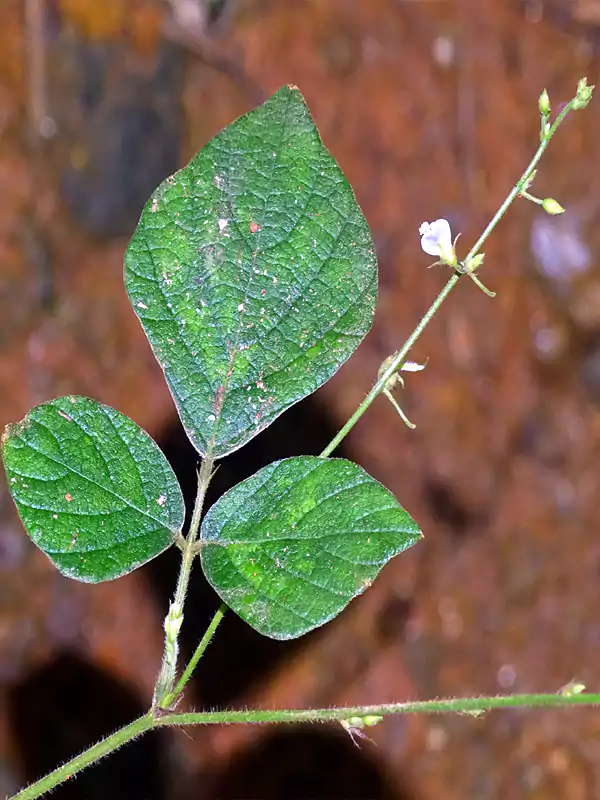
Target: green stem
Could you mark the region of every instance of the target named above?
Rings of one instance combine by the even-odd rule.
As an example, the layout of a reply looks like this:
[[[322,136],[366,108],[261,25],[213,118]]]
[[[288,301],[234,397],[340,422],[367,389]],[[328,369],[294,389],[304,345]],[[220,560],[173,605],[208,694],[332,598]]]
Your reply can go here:
[[[161,708],[167,708],[166,699],[171,696],[176,673],[178,650],[178,636],[183,620],[183,607],[188,587],[193,560],[197,554],[196,544],[205,497],[211,477],[214,460],[210,451],[203,460],[198,475],[197,494],[192,518],[183,549],[182,558],[174,599],[170,606],[164,625],[165,631],[165,647],[160,671],[156,682],[154,696],[154,706]]]
[[[377,381],[371,390],[346,423],[320,455],[325,458],[336,448],[358,421],[376,398],[383,390],[392,376],[402,365],[408,353],[446,298],[458,282],[460,276],[457,272],[453,274],[403,346],[394,357],[389,366]]]
[[[441,699],[390,704],[337,708],[297,710],[252,710],[171,714],[156,720],[156,726],[203,724],[266,723],[289,723],[339,721],[344,721],[353,717],[376,716],[385,716],[401,714],[479,713],[495,709],[526,708],[553,708],[575,706],[600,706],[600,694],[528,694],[504,696]]]
[[[498,223],[502,218],[512,203],[523,189],[544,153],[551,139],[570,111],[572,110],[575,100],[571,100],[563,109],[550,128],[547,134],[540,143],[538,148],[527,168],[515,186],[509,194],[481,235],[469,252],[465,260],[468,263],[474,256],[478,254],[481,248]]]
[[[203,637],[174,689],[164,697],[161,707],[168,708],[172,707],[173,703],[178,699],[187,683],[191,677],[196,666],[203,655],[210,641],[227,610],[227,606],[223,602],[213,617],[213,618]]]
[[[532,195],[526,190],[522,189],[520,193],[520,196],[532,202],[537,205],[543,205],[543,199],[538,198]]]
[[[183,618],[183,607],[193,561],[197,551],[197,538],[206,491],[212,474],[213,458],[209,452],[203,461],[198,477],[198,490],[190,528],[185,541],[177,541],[184,552],[174,600],[165,621],[166,639],[162,667],[157,681],[153,708],[146,714],[93,746],[86,751],[13,796],[12,800],[34,800],[139,735],[152,728],[179,725],[229,723],[285,723],[335,721],[344,722],[354,717],[383,716],[398,714],[475,713],[504,708],[547,708],[600,705],[600,694],[573,693],[539,694],[470,698],[455,698],[347,708],[304,710],[260,710],[188,713],[160,715],[155,706],[164,706],[178,698],[223,616],[225,607],[220,607],[174,690],[179,631]],[[325,458],[334,450],[386,386],[390,378],[402,365],[409,351],[458,281],[461,274],[455,272],[449,280],[406,342],[353,415],[321,455]],[[477,254],[489,235],[526,184],[555,132],[575,103],[576,97],[561,112],[545,136],[530,164],[462,263],[469,263]]]
[[[34,800],[70,778],[79,772],[108,755],[124,744],[130,741],[156,725],[152,712],[148,713],[102,740],[84,752],[29,786],[23,789],[11,798],[11,800]]]
[[[151,712],[129,724],[35,783],[16,794],[9,800],[34,800],[139,735],[152,728],[202,724],[298,723],[336,721],[341,722],[357,717],[405,714],[479,713],[497,709],[531,708],[590,707],[600,705],[600,693],[563,694],[527,694],[503,696],[440,699],[389,704],[337,708],[276,710],[254,710],[168,714],[154,718]]]
[[[377,397],[383,391],[392,375],[401,367],[408,353],[459,280],[460,273],[455,272],[449,280],[410,336],[368,394],[345,424],[320,455],[324,458],[329,456],[347,435]],[[575,101],[573,100],[566,105],[549,130],[522,176],[509,194],[466,257],[463,263],[467,264],[476,256],[487,239],[514,200],[518,197],[541,158],[555,132],[572,108]],[[474,280],[486,294],[492,295],[476,278],[474,273],[465,273]]]

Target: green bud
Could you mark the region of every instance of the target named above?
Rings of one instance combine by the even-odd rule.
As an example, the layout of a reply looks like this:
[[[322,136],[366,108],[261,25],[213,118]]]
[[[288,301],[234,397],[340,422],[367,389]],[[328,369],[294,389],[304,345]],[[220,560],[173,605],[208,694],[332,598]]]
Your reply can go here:
[[[342,727],[348,727],[358,729],[360,729],[365,725],[363,717],[358,716],[354,716],[342,721]]]
[[[548,214],[553,215],[558,215],[564,213],[565,209],[555,200],[552,198],[547,198],[542,201],[542,207]]]
[[[383,721],[383,717],[379,715],[365,715],[362,719],[364,725],[368,727],[376,725]]]
[[[358,730],[362,729],[364,727],[371,727],[376,725],[383,721],[383,716],[379,715],[365,715],[363,716],[354,716],[342,721],[341,723],[343,727]]]
[[[467,263],[466,267],[469,272],[473,272],[479,268],[482,264],[484,262],[485,254],[482,253],[475,256]]]
[[[546,89],[544,89],[539,98],[539,110],[541,115],[545,117],[550,114],[550,103],[549,96]]]
[[[593,90],[596,87],[587,85],[587,78],[582,78],[578,84],[576,96],[572,104],[573,109],[577,110],[585,108],[589,103],[591,99]]]
[[[559,691],[559,694],[565,696],[571,696],[578,695],[584,692],[586,687],[583,683],[576,681],[571,681],[571,682],[562,687]]]

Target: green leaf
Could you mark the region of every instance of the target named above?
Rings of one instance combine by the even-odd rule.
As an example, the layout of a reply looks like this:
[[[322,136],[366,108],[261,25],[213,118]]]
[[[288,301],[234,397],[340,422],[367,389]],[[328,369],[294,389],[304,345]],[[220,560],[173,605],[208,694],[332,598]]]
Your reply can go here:
[[[147,204],[125,258],[125,284],[132,304],[162,368],[187,434],[198,451],[220,457],[244,445],[289,407],[324,384],[350,356],[371,327],[377,292],[376,260],[370,233],[351,188],[335,161],[323,145],[301,93],[293,87],[283,87],[263,105],[237,120],[208,143],[189,165],[161,184]]]
[[[29,535],[64,575],[83,581],[98,582],[122,576],[155,557],[171,545],[184,520],[183,498],[175,476],[163,454],[153,440],[131,420],[115,410],[83,397],[69,395],[33,408],[21,422],[6,427],[2,437],[2,451],[9,487],[23,523]]]
[[[258,632],[276,639],[296,638],[334,618],[356,596],[367,588],[390,559],[417,542],[421,534],[416,524],[390,492],[357,465],[346,460],[298,457],[272,463],[225,494],[208,512],[201,527],[201,560],[206,577],[222,599]]]

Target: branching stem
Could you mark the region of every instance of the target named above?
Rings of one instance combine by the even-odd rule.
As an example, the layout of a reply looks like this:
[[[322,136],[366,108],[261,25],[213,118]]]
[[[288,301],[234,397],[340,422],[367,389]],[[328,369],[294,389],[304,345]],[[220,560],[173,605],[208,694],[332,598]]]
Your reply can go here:
[[[440,699],[389,704],[338,708],[277,710],[253,710],[165,714],[154,718],[150,712],[121,729],[35,783],[13,796],[12,800],[34,800],[139,735],[153,728],[162,727],[209,724],[249,724],[317,722],[342,722],[353,718],[369,716],[387,716],[401,714],[430,714],[457,713],[475,715],[496,709],[579,707],[600,706],[600,694],[560,694],[528,694],[504,696]]]
[[[165,633],[165,645],[162,663],[155,687],[153,706],[163,709],[169,707],[169,701],[173,701],[173,686],[175,679],[179,649],[178,638],[183,620],[183,609],[191,572],[193,561],[197,553],[196,545],[202,512],[207,489],[211,478],[214,460],[211,453],[207,453],[198,472],[197,494],[190,527],[183,547],[181,564],[174,599],[170,606],[164,625]]]
[[[34,800],[146,731],[158,727],[199,724],[332,722],[347,722],[356,718],[386,716],[396,714],[430,714],[449,713],[478,714],[495,709],[528,708],[549,708],[600,705],[600,694],[589,694],[563,690],[557,694],[527,694],[508,696],[440,699],[358,707],[293,710],[255,710],[177,713],[171,711],[225,613],[225,605],[219,608],[180,679],[175,686],[179,633],[183,619],[183,608],[193,562],[199,551],[197,539],[206,492],[211,478],[214,460],[210,451],[204,459],[198,474],[197,497],[187,538],[179,537],[177,542],[182,550],[182,560],[174,599],[165,620],[165,648],[161,669],[157,680],[153,706],[148,713],[122,728],[15,795],[11,800]],[[439,295],[355,412],[320,456],[326,457],[336,448],[403,364],[410,350],[459,280],[461,272],[455,270]],[[579,84],[577,97],[567,104],[549,128],[542,127],[541,143],[529,165],[461,264],[470,264],[513,201],[530,185],[534,170],[556,130],[570,111],[588,102],[592,87],[586,87],[585,80]],[[474,272],[462,272],[473,279]]]

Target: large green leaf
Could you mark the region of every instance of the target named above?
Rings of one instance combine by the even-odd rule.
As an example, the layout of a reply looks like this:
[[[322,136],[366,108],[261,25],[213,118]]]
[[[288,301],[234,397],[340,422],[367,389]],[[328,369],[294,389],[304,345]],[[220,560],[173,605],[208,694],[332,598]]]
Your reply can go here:
[[[208,143],[189,165],[162,183],[146,206],[125,258],[125,283],[133,307],[142,324],[164,373],[187,434],[199,452],[222,456],[242,446],[288,408],[327,381],[356,348],[371,326],[377,291],[376,261],[370,232],[348,182],[322,142],[299,90],[284,86],[263,105],[237,120]]]
[[[83,397],[69,395],[33,408],[21,422],[6,427],[2,439],[2,452],[10,490],[27,532],[63,574],[82,581],[95,582],[112,579],[127,573],[156,556],[171,545],[184,520],[183,498],[175,476],[164,456],[152,439],[128,418],[113,409]]]
[[[417,525],[390,492],[357,465],[346,460],[299,457],[272,463],[225,494],[208,512],[201,527],[201,560],[206,577],[223,600],[258,632],[276,639],[296,638],[330,620],[342,611],[352,598],[362,593],[373,581],[387,561],[415,543],[421,536]]]

